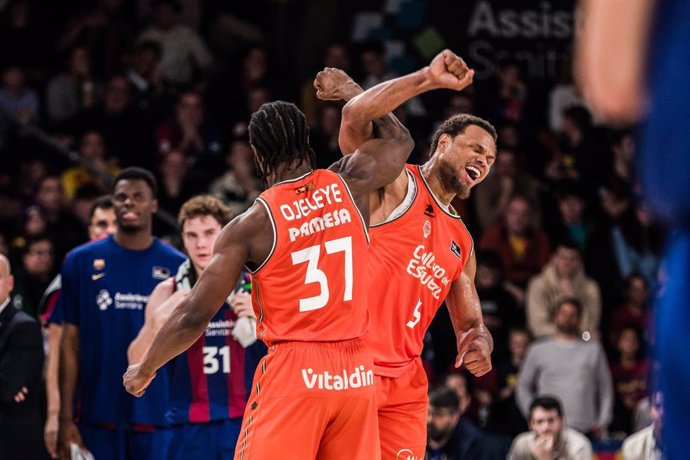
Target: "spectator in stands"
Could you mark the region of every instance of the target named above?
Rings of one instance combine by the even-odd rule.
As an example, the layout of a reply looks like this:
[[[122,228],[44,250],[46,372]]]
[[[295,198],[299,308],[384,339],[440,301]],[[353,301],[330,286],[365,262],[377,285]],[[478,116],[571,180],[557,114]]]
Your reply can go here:
[[[480,430],[464,417],[459,408],[459,401],[455,391],[445,386],[440,386],[429,393],[429,403],[427,421],[428,438],[425,459],[432,460],[452,459],[457,460],[479,460],[488,458],[486,443]]]
[[[33,89],[27,86],[25,74],[21,68],[16,66],[10,66],[2,72],[2,79],[0,89],[0,109],[5,110],[23,123],[36,122],[38,119],[40,109],[38,95]]]
[[[525,418],[518,408],[515,395],[515,390],[517,386],[519,371],[525,357],[532,338],[528,330],[523,328],[512,328],[509,333],[508,340],[508,346],[509,356],[499,361],[496,366],[496,370],[499,388],[499,397],[495,409],[495,418],[498,422],[498,429],[514,437],[527,429]]]
[[[29,313],[19,310],[12,304],[10,295],[13,288],[13,279],[9,261],[5,256],[0,255],[0,431],[0,459],[31,459],[41,460],[47,457],[41,439],[40,387],[43,364],[43,346],[39,323]]]
[[[651,425],[632,435],[625,439],[622,448],[623,460],[662,460],[664,458],[664,451],[662,441],[663,417],[663,398],[661,393],[657,391],[652,394],[652,403],[649,410],[652,421]]]
[[[209,189],[210,193],[220,199],[231,208],[233,215],[238,215],[248,209],[260,193],[260,184],[254,167],[253,154],[249,143],[244,139],[238,139],[231,142],[229,150],[225,158],[228,168],[227,172],[212,183]]]
[[[2,11],[0,11],[0,61],[5,65],[9,64],[16,65],[26,70],[30,78],[40,78],[45,72],[46,66],[52,62],[50,54],[51,47],[46,46],[46,25],[43,20],[46,7],[45,3],[33,2],[29,0],[17,0],[2,3]]]
[[[51,122],[56,123],[62,122],[76,115],[79,111],[93,107],[98,101],[101,88],[92,76],[90,58],[87,48],[76,47],[71,50],[65,70],[51,79],[47,86],[46,103],[46,112]]]
[[[635,188],[634,166],[635,162],[636,144],[632,130],[619,130],[612,135],[611,156],[611,163],[603,178],[602,186],[600,190],[603,208],[610,217],[615,219],[619,216],[632,204],[631,199],[636,195]]]
[[[513,148],[507,147],[499,147],[494,168],[482,185],[473,195],[476,212],[482,229],[486,228],[503,216],[511,199],[517,195],[524,196],[534,205],[535,209],[539,209],[539,185],[535,179],[523,169],[521,158]],[[539,214],[535,213],[534,218],[538,224],[542,218]]]
[[[536,397],[530,404],[529,411],[529,425],[530,431],[519,435],[514,441],[508,456],[508,460],[560,459],[575,460],[588,460],[592,458],[592,447],[590,441],[584,436],[566,425],[566,419],[558,399],[550,396]]]
[[[16,307],[21,309],[33,317],[37,317],[40,298],[54,275],[54,264],[55,260],[52,241],[45,234],[28,237],[22,252],[22,264],[16,271],[15,276],[14,293],[13,300]]]
[[[514,298],[503,287],[502,263],[499,255],[489,251],[483,251],[477,255],[477,268],[475,282],[481,305],[484,321],[494,340],[494,346],[493,361],[504,358],[507,352],[507,334],[511,325],[524,324],[524,312],[518,305]]]
[[[61,176],[61,183],[66,197],[69,201],[73,200],[79,188],[88,185],[92,185],[97,187],[104,191],[108,188],[109,180],[117,174],[118,168],[107,162],[104,138],[98,131],[88,131],[81,137],[78,150],[82,162],[66,170]]]
[[[498,253],[502,259],[507,290],[515,297],[519,304],[523,305],[525,300],[525,290],[528,280],[539,271],[548,262],[549,254],[549,245],[548,238],[544,232],[534,226],[534,208],[527,198],[523,196],[517,195],[510,199],[502,219],[489,226],[483,234],[480,240],[480,249],[492,251]]]
[[[496,92],[497,100],[493,102],[491,112],[495,118],[509,120],[518,123],[523,122],[525,117],[525,112],[528,96],[528,90],[523,77],[522,70],[517,62],[513,60],[506,60],[500,64],[496,75],[497,79],[497,85]]]
[[[160,185],[158,201],[160,207],[174,215],[178,211],[180,207],[192,194],[190,187],[188,176],[189,170],[188,160],[180,150],[172,150],[164,156],[160,165],[158,181]]]
[[[550,261],[545,267],[540,274],[531,279],[527,291],[527,324],[536,338],[553,335],[557,329],[555,322],[554,309],[563,298],[576,298],[583,309],[579,316],[581,320],[579,327],[585,338],[598,338],[601,313],[601,299],[598,285],[584,273],[580,252],[578,246],[570,240],[564,240],[559,243],[553,253]]]
[[[176,86],[187,86],[197,81],[199,76],[206,74],[210,69],[213,63],[213,59],[202,39],[197,32],[182,23],[181,18],[181,6],[177,0],[162,0],[156,3],[155,20],[153,25],[139,36],[138,41],[150,40],[159,43],[162,49],[161,72],[163,76],[167,81]]]
[[[556,191],[557,211],[550,220],[549,229],[549,236],[551,241],[557,241],[570,240],[577,244],[580,250],[583,254],[588,250],[592,235],[594,231],[594,227],[585,214],[586,204],[585,197],[580,188],[579,184],[575,182],[565,181],[558,186]]]
[[[340,151],[338,142],[341,113],[340,107],[334,104],[326,104],[320,106],[318,113],[318,123],[316,123],[310,133],[310,137],[314,150],[318,152],[316,162],[316,168],[327,168],[336,161],[343,155]]]
[[[609,345],[615,345],[618,341],[620,333],[624,328],[632,326],[643,332],[651,326],[651,312],[648,307],[649,293],[649,285],[645,277],[638,273],[634,272],[626,277],[623,284],[623,301],[613,312],[608,330]]]
[[[578,299],[566,299],[557,304],[554,315],[556,331],[554,336],[533,344],[528,352],[520,372],[516,394],[518,404],[524,415],[528,416],[531,401],[539,394],[549,394],[558,397],[562,402],[569,426],[595,439],[602,439],[612,418],[614,396],[608,363],[603,348],[598,341],[582,341],[580,327],[583,308]]]
[[[157,130],[157,141],[159,154],[164,154],[174,149],[182,152],[189,157],[199,157],[203,155],[219,155],[222,147],[220,132],[217,127],[205,119],[205,112],[201,95],[192,91],[188,91],[181,94],[176,105],[174,117],[160,124]]]
[[[302,84],[300,91],[300,105],[305,115],[310,126],[314,126],[318,117],[319,112],[326,104],[317,98],[314,89],[312,76]],[[335,42],[327,46],[326,50],[323,56],[319,70],[325,67],[331,67],[340,69],[349,74],[351,71],[349,49],[345,43]]]
[[[614,432],[632,433],[632,423],[634,410],[646,394],[649,371],[647,360],[643,357],[641,331],[633,326],[628,326],[619,331],[615,351],[615,359],[611,364],[611,372],[615,393],[614,417],[609,431]]]
[[[162,50],[158,42],[145,40],[139,42],[134,48],[130,67],[126,73],[127,79],[131,87],[134,104],[138,111],[152,117],[157,121],[163,118],[168,107],[166,101],[168,92],[160,71],[160,65],[162,54]]]

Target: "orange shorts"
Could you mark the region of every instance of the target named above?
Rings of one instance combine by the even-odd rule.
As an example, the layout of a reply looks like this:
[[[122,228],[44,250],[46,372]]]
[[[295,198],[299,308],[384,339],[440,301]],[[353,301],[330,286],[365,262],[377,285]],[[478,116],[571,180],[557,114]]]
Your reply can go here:
[[[273,345],[257,367],[251,394],[247,404],[235,453],[235,460],[257,460],[290,459],[301,460],[380,459],[373,360],[368,348],[358,339],[339,342],[290,342]]]
[[[407,367],[399,377],[376,376],[378,414],[382,460],[423,460],[425,455],[427,433],[428,387],[428,382],[426,374],[420,359],[414,359]]]

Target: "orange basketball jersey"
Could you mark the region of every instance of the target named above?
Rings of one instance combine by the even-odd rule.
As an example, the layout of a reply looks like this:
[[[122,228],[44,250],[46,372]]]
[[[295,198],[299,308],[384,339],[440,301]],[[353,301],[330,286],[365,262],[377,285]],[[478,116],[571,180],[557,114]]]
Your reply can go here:
[[[445,299],[452,283],[460,276],[473,248],[473,241],[462,220],[453,209],[445,209],[435,198],[421,174],[419,166],[405,165],[416,186],[416,194],[409,208],[397,218],[370,228],[371,241],[369,265],[369,302],[372,321],[370,329],[365,338],[373,352],[376,374],[391,377],[398,377],[406,365],[421,354],[424,336],[439,307]]]
[[[326,170],[315,170],[304,176],[275,184],[257,199],[267,210],[274,229],[274,245],[269,257],[253,274],[252,298],[257,318],[257,336],[267,344],[283,341],[338,341],[361,337],[368,327],[369,319],[366,286],[368,250],[368,236],[366,226],[346,184],[338,174]]]

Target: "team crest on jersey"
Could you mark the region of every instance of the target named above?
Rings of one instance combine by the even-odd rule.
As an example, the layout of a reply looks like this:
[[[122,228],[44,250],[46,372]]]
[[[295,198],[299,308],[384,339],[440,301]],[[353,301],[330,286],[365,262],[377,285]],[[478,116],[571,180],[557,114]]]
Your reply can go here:
[[[108,291],[103,288],[98,294],[96,299],[96,303],[101,311],[105,311],[113,302],[113,301]]]
[[[103,259],[94,259],[93,264],[93,269],[99,271],[104,269],[105,267],[105,260]]]
[[[432,204],[428,203],[425,208],[424,214],[429,217],[434,217],[434,209]]]
[[[424,238],[428,238],[431,233],[431,225],[429,221],[425,221],[423,228]]]
[[[450,249],[452,253],[456,255],[459,259],[462,259],[461,253],[461,249],[459,245],[454,241],[451,241],[451,244]]]
[[[308,192],[315,189],[317,187],[316,186],[313,181],[295,189],[295,193],[298,195]]]
[[[152,269],[152,274],[153,278],[162,280],[166,280],[170,275],[170,271],[167,267],[154,266]]]

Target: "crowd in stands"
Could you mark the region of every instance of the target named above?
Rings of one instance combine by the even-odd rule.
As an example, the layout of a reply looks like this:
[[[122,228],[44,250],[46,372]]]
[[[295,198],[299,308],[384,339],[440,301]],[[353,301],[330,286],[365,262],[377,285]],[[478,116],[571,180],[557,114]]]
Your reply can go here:
[[[493,171],[468,200],[454,203],[474,238],[478,264],[476,281],[485,321],[495,340],[493,372],[478,379],[453,368],[456,346],[448,315],[441,310],[430,330],[423,357],[430,376],[429,458],[436,458],[455,432],[463,433],[453,448],[464,454],[452,458],[479,458],[479,444],[509,448],[514,437],[537,426],[549,413],[573,449],[590,450],[589,442],[620,440],[651,423],[647,415],[652,381],[648,349],[654,340],[650,307],[663,284],[660,257],[665,235],[641,199],[635,172],[636,141],[633,130],[604,126],[590,113],[571,82],[552,85],[547,103],[535,108],[532,84],[518,60],[499,61],[496,74],[460,93],[419,97],[395,113],[407,125],[417,144],[409,161],[422,162],[428,157],[431,132],[447,116],[467,111],[491,121],[498,130],[498,153]],[[247,132],[249,115],[265,102],[276,99],[294,101],[307,115],[319,167],[328,166],[342,155],[337,145],[341,105],[316,100],[310,77],[304,80],[279,68],[284,59],[267,42],[270,31],[257,6],[236,6],[237,2],[97,0],[44,3],[33,0],[0,1],[0,252],[11,260],[15,281],[12,302],[30,316],[40,318],[42,297],[68,251],[88,240],[86,227],[90,205],[108,190],[110,178],[123,168],[136,165],[149,169],[158,177],[160,210],[153,232],[179,246],[173,218],[184,201],[197,194],[210,193],[222,199],[236,215],[247,209],[263,188],[254,168]],[[396,75],[380,42],[354,42],[344,36],[342,41],[321,44],[321,65],[342,68],[366,88]],[[513,444],[510,459],[519,457],[532,440],[522,437]]]

